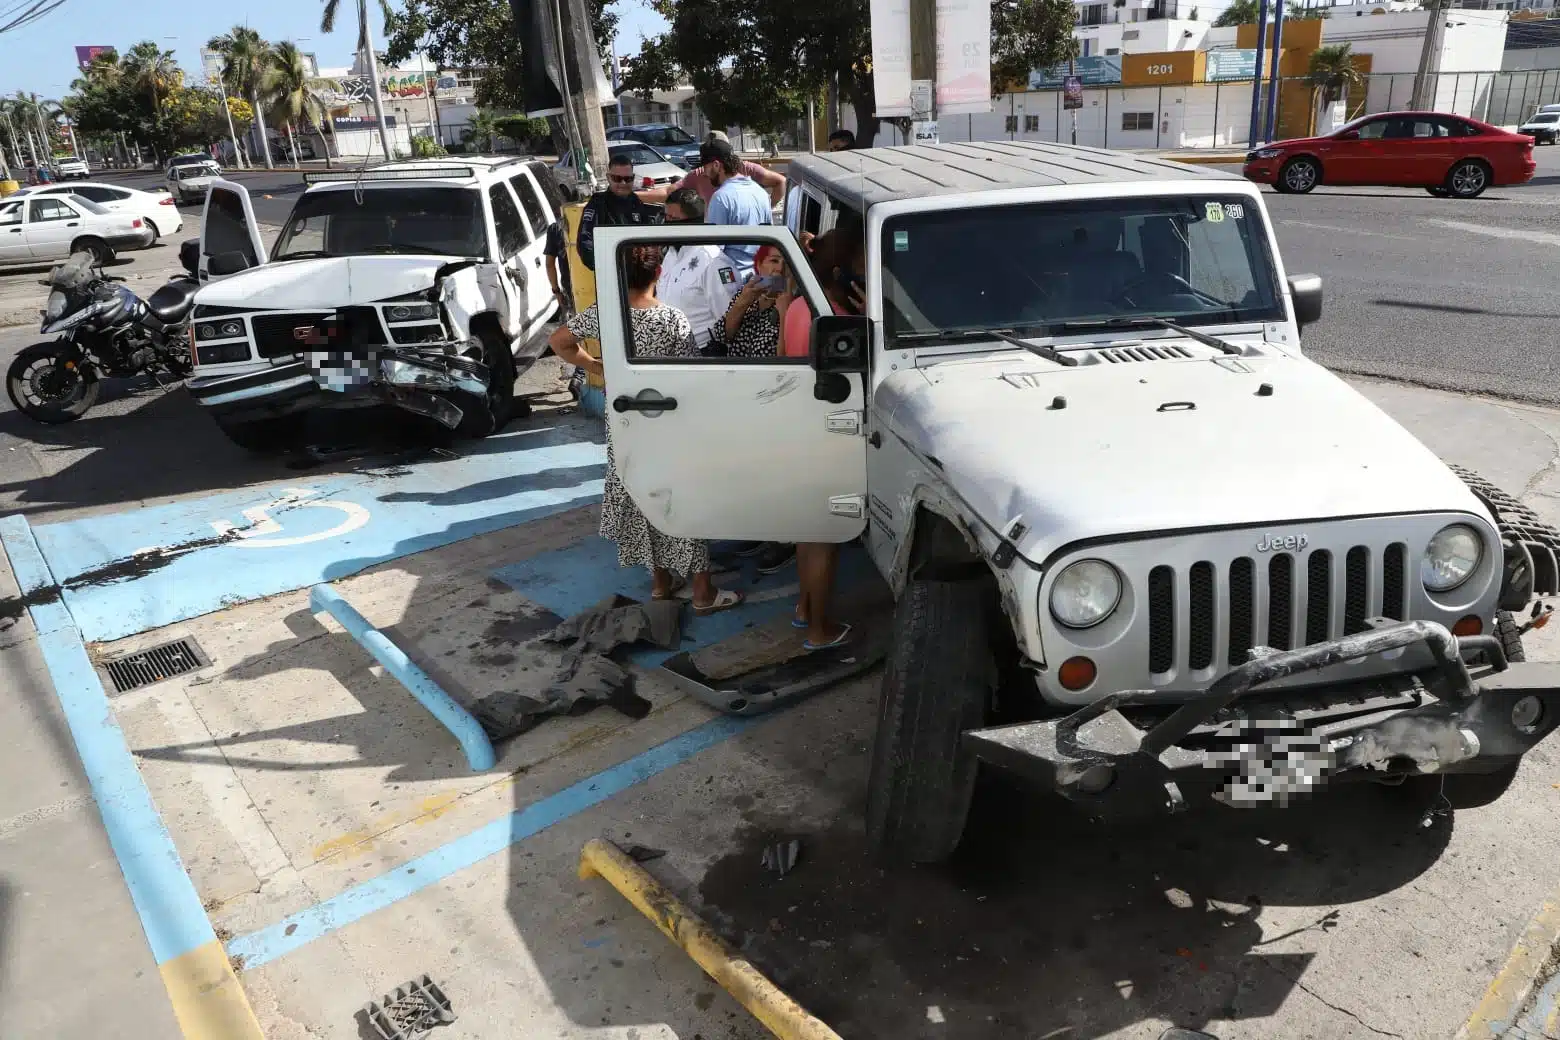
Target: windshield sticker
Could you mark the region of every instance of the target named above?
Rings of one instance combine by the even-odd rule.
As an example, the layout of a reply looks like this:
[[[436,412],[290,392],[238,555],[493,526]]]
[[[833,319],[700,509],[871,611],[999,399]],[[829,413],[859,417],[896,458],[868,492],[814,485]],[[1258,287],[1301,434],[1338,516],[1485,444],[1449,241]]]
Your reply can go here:
[[[1244,216],[1244,208],[1242,204],[1226,204],[1224,207],[1224,213],[1227,218],[1234,220],[1241,220]]]
[[[1209,222],[1214,223],[1222,222],[1224,218],[1224,208],[1223,204],[1216,202],[1207,202],[1205,208],[1206,218]]]
[[[909,238],[908,231],[896,231],[894,234],[894,248],[896,252],[904,252],[909,250]]]

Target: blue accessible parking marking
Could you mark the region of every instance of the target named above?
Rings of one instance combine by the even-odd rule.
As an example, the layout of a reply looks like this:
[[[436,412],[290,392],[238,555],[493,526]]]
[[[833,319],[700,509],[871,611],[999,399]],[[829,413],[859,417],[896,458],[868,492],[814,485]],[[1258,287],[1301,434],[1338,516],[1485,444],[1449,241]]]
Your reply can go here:
[[[380,563],[529,521],[600,498],[607,459],[603,443],[585,438],[583,427],[559,427],[515,431],[472,445],[459,457],[429,459],[405,466],[357,472],[180,502],[169,505],[34,527],[36,541],[63,592],[63,598],[86,641],[108,641],[195,617],[235,604],[342,578]]]
[[[493,576],[538,605],[562,617],[574,616],[616,593],[638,600],[648,599],[650,576],[643,568],[619,568],[616,544],[594,535],[570,547],[546,553],[494,571]],[[679,653],[712,645],[794,609],[795,594],[782,594],[798,580],[794,565],[774,575],[759,576],[747,560],[742,571],[716,577],[717,585],[744,593],[750,599],[738,607],[702,618],[687,610],[682,645],[677,651],[642,649],[630,652],[629,659],[642,666],[655,667]],[[876,575],[870,557],[860,548],[846,547],[841,551],[837,587],[842,590],[854,588]]]

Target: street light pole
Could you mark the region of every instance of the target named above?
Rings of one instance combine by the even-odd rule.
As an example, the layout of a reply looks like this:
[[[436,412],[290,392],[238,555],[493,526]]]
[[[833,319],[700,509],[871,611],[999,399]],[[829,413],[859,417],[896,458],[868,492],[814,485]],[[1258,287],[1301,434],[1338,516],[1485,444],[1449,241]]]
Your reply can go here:
[[[357,4],[363,43],[366,54],[371,83],[371,94],[385,161],[389,162],[393,159],[380,93],[380,81],[377,61],[369,19],[366,0],[358,0]]]

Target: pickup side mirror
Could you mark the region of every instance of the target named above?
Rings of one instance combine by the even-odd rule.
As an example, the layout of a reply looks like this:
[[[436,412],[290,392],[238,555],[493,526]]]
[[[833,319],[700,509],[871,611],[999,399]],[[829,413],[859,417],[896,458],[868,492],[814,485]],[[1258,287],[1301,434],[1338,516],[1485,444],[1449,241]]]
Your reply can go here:
[[[219,276],[224,276],[238,273],[245,270],[249,267],[248,261],[242,252],[234,250],[211,255],[208,261],[207,270],[210,275]]]
[[[1302,274],[1289,277],[1288,283],[1292,299],[1296,323],[1302,328],[1321,319],[1323,311],[1323,300],[1322,283],[1319,276],[1312,274]]]
[[[181,244],[179,256],[181,265],[191,277],[198,277],[200,239],[187,239]]]
[[[849,375],[868,372],[871,337],[870,320],[863,316],[829,314],[813,319],[810,344],[811,364],[815,371],[814,399],[834,403],[841,403],[849,398],[851,390]]]

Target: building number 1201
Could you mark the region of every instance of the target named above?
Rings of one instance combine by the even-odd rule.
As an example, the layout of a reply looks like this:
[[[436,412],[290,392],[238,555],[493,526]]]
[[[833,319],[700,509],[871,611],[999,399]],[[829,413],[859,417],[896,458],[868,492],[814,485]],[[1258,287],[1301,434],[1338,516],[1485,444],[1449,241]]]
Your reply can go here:
[[[1146,73],[1150,76],[1160,76],[1172,74],[1174,66],[1170,64],[1157,64],[1147,66]]]

